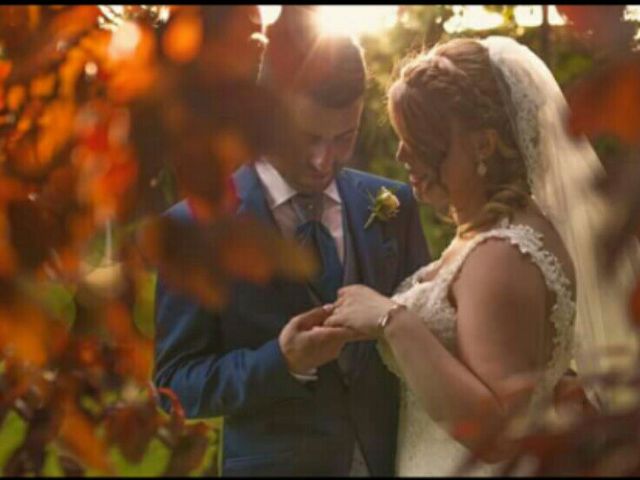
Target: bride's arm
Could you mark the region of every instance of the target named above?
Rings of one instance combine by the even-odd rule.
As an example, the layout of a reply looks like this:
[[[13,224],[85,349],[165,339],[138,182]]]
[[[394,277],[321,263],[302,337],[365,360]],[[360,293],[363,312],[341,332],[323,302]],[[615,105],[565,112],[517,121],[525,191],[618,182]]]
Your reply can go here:
[[[544,333],[546,287],[541,273],[533,263],[505,241],[490,240],[475,249],[467,259],[453,287],[453,295],[457,308],[457,327],[458,357],[452,355],[434,336],[421,319],[411,312],[399,312],[384,330],[384,336],[391,348],[398,364],[411,388],[422,401],[429,414],[435,419],[451,422],[472,418],[478,415],[503,415],[513,399],[507,393],[528,377],[524,374],[540,370],[548,347]]]
[[[504,414],[514,399],[507,393],[528,377],[525,373],[540,369],[543,353],[546,349],[543,333],[546,315],[545,301],[546,289],[543,278],[537,267],[514,247],[501,240],[489,240],[476,248],[468,257],[453,287],[452,291],[457,310],[457,357],[449,352],[434,335],[420,317],[411,311],[402,310],[394,314],[382,333],[393,352],[397,364],[413,392],[419,397],[424,407],[432,418],[449,423]],[[363,286],[353,286],[342,289],[334,314],[327,323],[335,325],[346,325],[372,335],[376,332],[376,320],[394,304],[388,299]]]

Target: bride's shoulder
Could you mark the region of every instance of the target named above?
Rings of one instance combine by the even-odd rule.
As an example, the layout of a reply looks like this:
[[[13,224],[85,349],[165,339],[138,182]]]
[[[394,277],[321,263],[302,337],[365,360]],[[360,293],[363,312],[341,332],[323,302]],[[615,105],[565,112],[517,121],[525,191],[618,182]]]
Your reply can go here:
[[[533,213],[527,212],[522,213],[514,218],[514,222],[526,229],[533,235],[539,237],[539,248],[547,258],[551,257],[560,264],[561,269],[568,279],[571,284],[575,284],[575,271],[572,259],[564,242],[559,232],[548,218],[536,210]]]
[[[547,292],[545,279],[540,269],[516,244],[511,242],[507,236],[486,236],[469,252],[452,284],[451,297],[459,316],[471,312],[473,317],[486,313],[494,316],[503,311],[506,321],[512,321],[513,311],[528,311],[526,317],[539,315],[543,318]]]

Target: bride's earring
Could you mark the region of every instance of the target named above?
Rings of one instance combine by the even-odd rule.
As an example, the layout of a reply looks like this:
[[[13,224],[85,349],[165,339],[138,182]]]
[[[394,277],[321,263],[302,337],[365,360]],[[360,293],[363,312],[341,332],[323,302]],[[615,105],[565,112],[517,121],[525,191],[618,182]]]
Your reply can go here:
[[[478,162],[477,167],[477,174],[481,177],[482,177],[486,176],[487,172],[487,166],[485,162],[481,160],[481,161]]]

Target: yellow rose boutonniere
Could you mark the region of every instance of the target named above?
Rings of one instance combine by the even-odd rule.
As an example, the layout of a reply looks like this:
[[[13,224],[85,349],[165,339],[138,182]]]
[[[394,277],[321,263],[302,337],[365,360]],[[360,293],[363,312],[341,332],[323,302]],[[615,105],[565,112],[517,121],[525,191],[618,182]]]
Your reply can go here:
[[[369,208],[371,213],[364,227],[365,229],[369,227],[375,219],[386,222],[397,214],[400,206],[400,202],[394,193],[385,187],[381,187],[378,192],[375,198],[370,195],[369,194],[372,204]]]

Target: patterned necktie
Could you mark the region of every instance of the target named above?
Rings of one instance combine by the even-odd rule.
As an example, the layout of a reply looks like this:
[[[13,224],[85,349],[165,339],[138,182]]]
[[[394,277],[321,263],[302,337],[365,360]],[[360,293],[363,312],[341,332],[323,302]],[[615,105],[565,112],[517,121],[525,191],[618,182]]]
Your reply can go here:
[[[310,285],[316,294],[323,303],[333,303],[337,297],[337,291],[343,284],[343,268],[339,258],[336,243],[331,234],[321,221],[323,206],[323,193],[320,194],[296,194],[292,199],[293,205],[301,221],[296,230],[296,236],[303,245],[307,245],[315,250],[320,261],[321,268],[316,278],[311,280]]]

